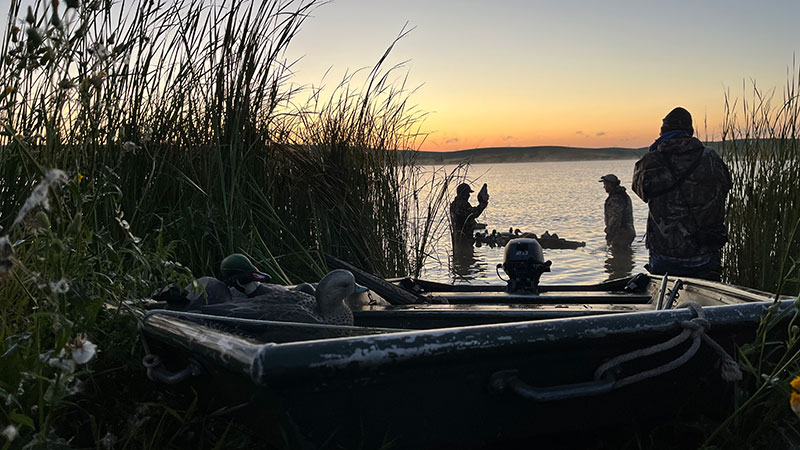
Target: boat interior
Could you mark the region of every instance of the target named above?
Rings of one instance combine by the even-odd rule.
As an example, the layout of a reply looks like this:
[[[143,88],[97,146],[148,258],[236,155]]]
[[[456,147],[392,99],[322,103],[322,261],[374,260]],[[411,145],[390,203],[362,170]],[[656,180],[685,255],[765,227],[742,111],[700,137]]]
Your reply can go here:
[[[771,294],[744,288],[696,279],[638,274],[631,277],[595,284],[579,285],[540,285],[537,292],[508,292],[506,285],[451,285],[409,278],[382,281],[377,286],[374,280],[357,280],[372,284],[372,289],[348,298],[347,302],[353,312],[354,322],[353,327],[242,319],[164,310],[156,307],[147,313],[148,318],[159,315],[168,320],[187,321],[231,332],[263,342],[289,342],[408,331],[570,318],[675,309],[688,300],[704,306],[729,305],[754,302],[767,302],[772,300]]]

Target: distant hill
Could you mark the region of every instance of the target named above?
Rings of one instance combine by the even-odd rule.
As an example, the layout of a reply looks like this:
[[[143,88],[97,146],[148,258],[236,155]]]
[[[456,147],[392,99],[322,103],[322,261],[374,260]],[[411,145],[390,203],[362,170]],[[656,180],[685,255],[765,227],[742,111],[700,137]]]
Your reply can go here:
[[[560,161],[601,160],[630,159],[638,159],[646,152],[648,148],[620,148],[616,147],[604,148],[586,148],[555,146],[534,146],[532,147],[503,147],[481,148],[448,152],[442,152],[422,151],[418,152],[416,160],[417,164],[457,164],[463,162],[469,162],[469,164],[535,162]]]

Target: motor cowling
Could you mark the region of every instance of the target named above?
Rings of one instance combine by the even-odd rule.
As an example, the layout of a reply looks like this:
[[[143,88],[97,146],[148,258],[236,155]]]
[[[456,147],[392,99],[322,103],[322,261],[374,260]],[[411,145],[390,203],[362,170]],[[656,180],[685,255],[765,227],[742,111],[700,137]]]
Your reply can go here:
[[[536,239],[522,238],[510,240],[505,247],[504,261],[501,266],[509,277],[507,291],[512,292],[523,291],[533,293],[539,293],[539,283],[542,273],[549,272],[552,262],[544,260],[542,247]]]

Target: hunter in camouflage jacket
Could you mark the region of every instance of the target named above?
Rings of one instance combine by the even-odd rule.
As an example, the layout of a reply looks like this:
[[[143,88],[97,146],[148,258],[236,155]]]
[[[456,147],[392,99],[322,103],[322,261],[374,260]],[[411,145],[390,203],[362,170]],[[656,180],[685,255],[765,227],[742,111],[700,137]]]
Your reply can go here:
[[[724,222],[724,213],[726,196],[731,187],[731,177],[728,169],[716,152],[704,146],[697,138],[685,134],[676,138],[662,140],[636,163],[633,176],[632,189],[649,207],[646,238],[646,246],[653,253],[677,259],[688,259],[717,254],[727,240],[727,232]]]
[[[477,224],[477,218],[489,204],[485,202],[479,202],[478,206],[473,207],[469,202],[469,192],[460,192],[450,206],[451,221],[453,234],[456,239],[471,239]]]
[[[608,245],[619,246],[629,246],[635,238],[636,233],[633,222],[632,207],[631,200],[624,187],[618,185],[610,191],[604,205],[604,213],[606,238]]]

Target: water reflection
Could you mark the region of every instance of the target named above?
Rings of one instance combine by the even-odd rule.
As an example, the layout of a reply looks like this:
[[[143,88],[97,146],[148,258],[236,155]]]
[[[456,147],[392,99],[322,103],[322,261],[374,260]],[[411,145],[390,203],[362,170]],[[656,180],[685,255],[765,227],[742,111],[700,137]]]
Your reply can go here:
[[[608,249],[607,258],[605,261],[605,272],[609,274],[608,280],[623,278],[631,275],[634,268],[634,250],[628,246],[610,246]]]
[[[481,270],[473,245],[473,239],[466,239],[460,240],[454,237],[452,240],[452,260],[451,269],[455,280],[471,280],[476,278],[476,276]]]

